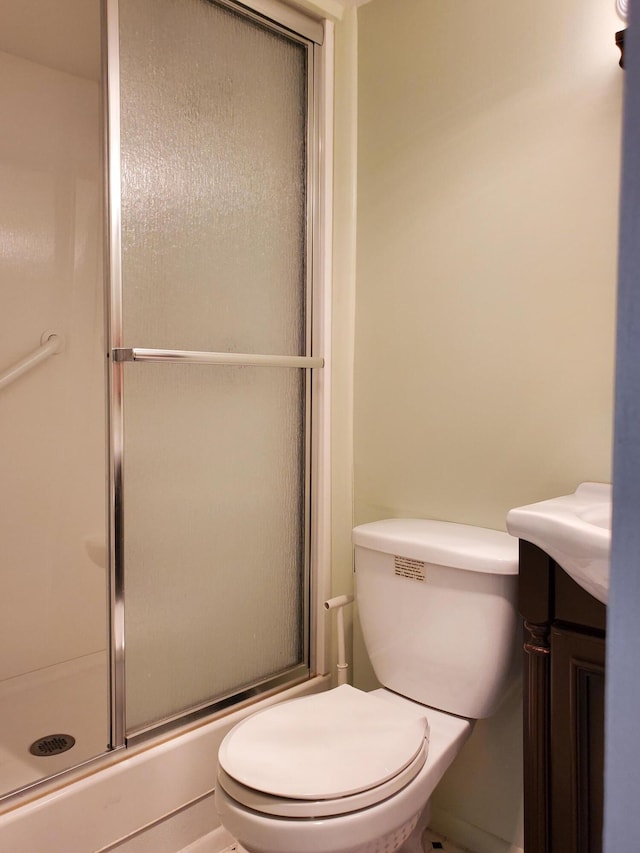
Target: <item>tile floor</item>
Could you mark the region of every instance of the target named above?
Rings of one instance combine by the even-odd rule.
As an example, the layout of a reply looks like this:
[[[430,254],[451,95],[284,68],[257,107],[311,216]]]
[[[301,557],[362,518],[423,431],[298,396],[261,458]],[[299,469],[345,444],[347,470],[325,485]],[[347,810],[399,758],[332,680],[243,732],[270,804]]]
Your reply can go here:
[[[445,851],[445,853],[474,853],[466,848],[457,847],[445,838],[433,832],[427,828],[422,837],[422,845],[425,853],[430,853],[430,851],[439,850]]]

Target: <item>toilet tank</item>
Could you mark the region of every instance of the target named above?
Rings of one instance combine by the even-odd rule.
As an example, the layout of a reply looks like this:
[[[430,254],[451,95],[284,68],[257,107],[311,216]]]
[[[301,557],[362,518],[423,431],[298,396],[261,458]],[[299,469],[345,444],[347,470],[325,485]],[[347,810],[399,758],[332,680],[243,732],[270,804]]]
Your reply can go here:
[[[423,704],[474,720],[492,715],[518,672],[517,640],[520,621],[517,608],[518,541],[504,532],[447,522],[418,519],[389,519],[358,526],[352,531],[355,550],[356,598],[365,644],[376,675],[383,686]]]

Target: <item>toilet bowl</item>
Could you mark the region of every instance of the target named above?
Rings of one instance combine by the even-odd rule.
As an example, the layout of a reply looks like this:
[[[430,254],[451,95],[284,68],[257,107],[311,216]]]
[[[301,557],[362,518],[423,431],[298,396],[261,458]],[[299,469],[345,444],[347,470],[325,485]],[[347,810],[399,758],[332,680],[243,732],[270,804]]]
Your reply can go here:
[[[335,753],[346,759],[345,766],[336,768],[335,777],[326,773],[322,786],[305,798],[266,793],[263,789],[294,791],[300,788],[288,762],[295,756],[282,757],[276,766],[254,748],[260,735],[270,732],[269,751],[278,752],[281,732],[285,751],[295,750],[296,737],[284,738],[290,717],[272,720],[284,706],[273,706],[249,718],[256,728],[245,738],[241,727],[236,727],[221,745],[215,801],[221,822],[250,853],[377,853],[396,850],[412,836],[432,792],[472,731],[472,721],[430,709],[380,688],[368,694],[345,685],[324,693],[282,704],[297,706],[306,725],[299,735],[323,738],[329,728],[330,706],[334,704],[336,715],[356,709],[357,713],[342,717],[346,725],[340,732],[333,718],[330,723]],[[391,726],[396,733],[415,720],[426,722],[421,734],[416,728],[403,744],[395,744],[381,757],[379,750],[381,734]],[[253,762],[260,766],[264,757],[268,767],[254,767],[260,777],[260,790],[245,785],[224,769],[228,766],[244,779]],[[238,766],[226,752],[232,747],[240,753]],[[350,767],[359,772],[359,779],[344,778]],[[300,755],[298,770],[303,768],[310,755]],[[313,733],[315,711],[318,715],[319,731]],[[345,692],[354,694],[347,703],[340,700]],[[334,759],[328,746],[326,763]],[[372,755],[382,760],[371,765]],[[350,743],[347,757],[344,753],[345,745]]]
[[[368,693],[346,685],[272,706],[245,719],[227,734],[219,750],[215,803],[222,825],[251,853],[421,853],[420,837],[428,819],[430,796],[471,733],[474,720],[492,714],[508,689],[514,672],[516,625],[517,542],[504,533],[437,521],[394,519],[362,526],[354,530],[357,599],[365,642],[382,688]]]

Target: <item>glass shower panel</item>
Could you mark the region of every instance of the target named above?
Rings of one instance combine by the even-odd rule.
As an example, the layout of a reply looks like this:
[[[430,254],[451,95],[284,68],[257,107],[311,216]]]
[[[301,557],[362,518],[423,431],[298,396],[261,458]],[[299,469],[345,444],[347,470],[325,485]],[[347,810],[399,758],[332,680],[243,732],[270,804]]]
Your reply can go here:
[[[304,276],[307,78],[307,47],[227,8],[204,0],[120,0],[120,24],[123,282],[124,286],[124,346],[236,352],[303,354],[305,347],[302,280]]]
[[[123,348],[287,356],[306,356],[308,46],[298,39],[210,0],[120,0],[121,198]],[[123,539],[125,622],[126,731],[129,735],[194,708],[224,699],[307,665],[305,608],[308,392],[303,368],[129,363],[120,367],[124,374]]]
[[[301,616],[304,576],[303,542],[302,424],[303,372],[293,369],[180,365],[131,365],[125,367],[126,500],[125,537],[126,663],[127,730],[135,729],[187,708],[226,696],[302,662],[304,653]]]

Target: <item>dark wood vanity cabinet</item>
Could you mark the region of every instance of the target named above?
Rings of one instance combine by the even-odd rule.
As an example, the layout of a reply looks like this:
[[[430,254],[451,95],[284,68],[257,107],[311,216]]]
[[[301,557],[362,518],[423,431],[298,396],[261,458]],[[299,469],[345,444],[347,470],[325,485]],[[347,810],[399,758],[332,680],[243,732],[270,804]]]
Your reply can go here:
[[[536,546],[520,540],[519,608],[524,620],[524,769],[525,853],[602,853],[602,840],[604,737],[604,692],[606,607],[587,593],[568,576],[554,560]]]

